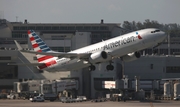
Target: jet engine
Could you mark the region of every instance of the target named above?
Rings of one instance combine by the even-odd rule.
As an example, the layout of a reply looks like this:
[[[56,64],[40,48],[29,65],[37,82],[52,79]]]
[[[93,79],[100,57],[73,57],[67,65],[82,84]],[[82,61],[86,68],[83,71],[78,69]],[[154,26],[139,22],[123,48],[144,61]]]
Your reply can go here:
[[[135,60],[139,58],[140,58],[141,54],[138,52],[132,52],[134,53],[130,53],[122,57],[121,57],[123,61],[127,62]]]
[[[110,59],[110,57],[105,51],[101,51],[99,52],[93,53],[90,55],[89,62],[93,64],[95,64],[106,61]]]

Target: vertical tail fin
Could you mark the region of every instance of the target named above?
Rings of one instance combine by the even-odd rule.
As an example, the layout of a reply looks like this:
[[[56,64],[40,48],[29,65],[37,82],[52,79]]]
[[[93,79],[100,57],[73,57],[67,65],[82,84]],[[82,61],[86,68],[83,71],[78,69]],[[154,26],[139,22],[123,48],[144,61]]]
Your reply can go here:
[[[47,52],[52,51],[43,41],[33,30],[28,30],[28,35],[32,46],[34,50],[34,51],[39,52]],[[45,65],[41,66],[37,66],[41,69],[42,69],[54,64],[56,64],[56,61],[57,57],[55,57],[48,55],[43,55],[37,54],[36,56],[38,60],[39,63],[45,63]]]
[[[34,50],[34,51],[39,52],[47,52],[52,50],[43,42],[43,40],[32,30],[28,30],[28,35],[31,43]]]

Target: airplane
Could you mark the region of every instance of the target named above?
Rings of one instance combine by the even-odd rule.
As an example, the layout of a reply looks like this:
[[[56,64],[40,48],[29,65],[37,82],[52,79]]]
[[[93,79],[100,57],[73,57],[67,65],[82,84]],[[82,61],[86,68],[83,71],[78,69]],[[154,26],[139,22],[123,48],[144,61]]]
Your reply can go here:
[[[25,64],[28,65],[36,66],[41,70],[45,70],[50,72],[63,71],[75,70],[83,68],[88,67],[90,71],[94,71],[96,69],[95,64],[97,64],[105,62],[109,62],[109,63],[106,67],[107,70],[112,70],[115,68],[112,64],[112,60],[117,58],[121,58],[122,61],[127,61],[125,62],[132,61],[138,59],[141,55],[139,51],[145,49],[149,47],[154,47],[158,45],[165,40],[166,37],[165,32],[155,28],[146,28],[148,29],[144,29],[132,32],[112,38],[101,42],[97,43],[72,51],[65,53],[67,52],[57,52],[50,49],[36,33],[32,30],[28,30],[28,36],[31,42],[32,46],[34,50],[24,50],[16,40],[15,41],[16,46],[17,46],[19,51],[21,52],[25,52],[35,54],[39,63],[35,63]]]

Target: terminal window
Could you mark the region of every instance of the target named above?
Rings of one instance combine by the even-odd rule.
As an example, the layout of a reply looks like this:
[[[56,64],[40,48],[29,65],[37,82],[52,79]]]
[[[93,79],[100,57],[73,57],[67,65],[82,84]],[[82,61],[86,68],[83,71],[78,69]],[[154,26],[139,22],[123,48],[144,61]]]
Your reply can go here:
[[[180,73],[180,66],[167,66],[166,69],[166,73]]]
[[[8,66],[7,63],[0,63],[0,68],[1,68],[0,72],[1,76],[0,74],[0,79],[17,79],[18,77],[18,66]]]
[[[70,51],[70,47],[50,47],[53,51],[64,52],[69,52]]]
[[[11,57],[7,56],[3,56],[5,57],[0,57],[0,60],[11,60]]]
[[[153,69],[153,64],[150,64],[150,68]]]

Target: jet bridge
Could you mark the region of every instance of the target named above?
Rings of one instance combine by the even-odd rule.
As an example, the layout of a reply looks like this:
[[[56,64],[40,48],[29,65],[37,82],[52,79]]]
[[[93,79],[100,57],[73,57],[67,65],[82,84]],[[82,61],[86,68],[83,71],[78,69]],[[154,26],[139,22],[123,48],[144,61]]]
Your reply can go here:
[[[59,97],[75,97],[77,95],[77,91],[79,88],[78,81],[76,80],[56,80],[52,82],[52,92],[55,93],[59,94]]]

